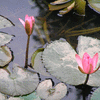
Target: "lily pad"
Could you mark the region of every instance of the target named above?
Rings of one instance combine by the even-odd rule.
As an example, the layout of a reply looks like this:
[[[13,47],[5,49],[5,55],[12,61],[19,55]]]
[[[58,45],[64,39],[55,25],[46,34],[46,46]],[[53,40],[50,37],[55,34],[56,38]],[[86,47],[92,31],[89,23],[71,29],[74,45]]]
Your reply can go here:
[[[81,73],[78,68],[78,65],[76,61],[75,56],[76,52],[74,50],[67,41],[65,42],[59,41],[61,40],[57,40],[53,42],[46,47],[43,52],[43,62],[48,72],[50,72],[50,74],[54,76],[58,79],[68,84],[76,85],[83,84],[86,79],[86,74]],[[92,58],[94,54],[97,53],[100,55],[100,40],[89,37],[81,36],[78,39],[78,45],[77,49],[78,53],[81,57],[81,59],[83,55],[86,51]],[[98,71],[92,74],[90,74],[89,80],[87,84],[93,86],[100,86],[100,80],[99,82],[100,76],[100,70],[98,70]],[[100,62],[100,57],[99,55],[99,60],[97,66],[97,68]]]
[[[88,5],[95,11],[99,13],[100,13],[100,0],[88,0],[89,5],[88,3]]]
[[[0,66],[2,67],[6,65],[11,61],[12,57],[11,52],[7,46],[3,46],[1,47],[0,48]]]
[[[4,94],[0,93],[0,99],[2,100],[6,100],[6,96]]]
[[[5,95],[1,93],[0,94],[0,100],[25,100],[18,97],[13,97],[7,98],[7,95]]]
[[[9,35],[5,33],[0,33],[0,46],[2,46],[10,42],[13,36],[11,35]]]
[[[99,88],[95,90],[91,97],[91,100],[99,100],[100,98],[100,88]]]
[[[8,99],[3,99],[6,100],[25,100],[18,97],[11,97]]]
[[[46,76],[50,76],[49,73],[47,73],[44,67],[44,65],[41,61],[41,58],[43,49],[36,51],[32,56],[31,63],[34,70],[35,71],[36,71],[40,74]],[[42,51],[41,52],[41,50],[42,50]]]
[[[0,16],[0,29],[13,26],[15,25],[7,18],[1,15]]]
[[[46,81],[42,81],[38,86],[37,89],[37,93],[42,99],[49,100],[60,100],[66,95],[67,91],[67,87],[64,83],[60,83],[58,84],[54,87],[52,87],[52,81],[50,80],[44,80]]]
[[[56,10],[60,10],[59,13],[58,15],[62,16],[63,15],[67,13],[73,9],[74,9],[75,13],[81,16],[84,16],[85,15],[85,11],[86,1],[84,0],[59,0],[52,2],[47,6],[49,6],[49,10],[52,11]],[[61,10],[59,9],[63,9]]]
[[[44,48],[40,48],[34,52],[31,58],[31,62],[32,68],[34,66],[34,62],[36,55],[40,52],[44,50]]]
[[[47,46],[44,50],[43,52],[42,59],[43,57],[43,62],[48,72],[50,72],[50,74],[54,76],[58,79],[66,83],[74,85],[82,84],[85,80],[86,75],[83,74],[79,71],[77,62],[76,61],[75,56],[76,52],[75,51],[70,45],[67,41],[66,41],[57,40],[55,41],[48,45]]]
[[[39,79],[37,74],[29,71],[20,67],[19,68],[17,64],[14,64],[12,71],[8,69],[9,70],[1,69],[0,70],[0,91],[1,93],[13,96],[25,95],[30,93],[34,91],[36,88],[39,82]]]
[[[41,100],[37,94],[38,93],[34,92],[33,93],[20,97],[21,99],[26,100]]]

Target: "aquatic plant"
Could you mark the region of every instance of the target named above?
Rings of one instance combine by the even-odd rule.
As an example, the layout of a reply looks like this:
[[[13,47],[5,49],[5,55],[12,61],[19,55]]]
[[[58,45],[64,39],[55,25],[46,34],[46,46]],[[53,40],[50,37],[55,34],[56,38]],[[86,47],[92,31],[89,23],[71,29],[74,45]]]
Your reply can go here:
[[[61,16],[67,13],[73,9],[75,11],[73,12],[81,16],[85,16],[86,1],[84,0],[57,0],[53,2],[52,2],[49,4],[48,5],[50,11],[60,10],[58,14],[59,15]],[[94,10],[95,11],[99,13],[100,13],[100,1],[98,0],[87,0],[88,4],[88,6]]]
[[[19,18],[20,21],[23,25],[25,29],[26,33],[28,36],[27,42],[26,53],[25,64],[25,68],[29,67],[28,66],[28,53],[29,45],[30,35],[32,34],[34,26],[35,20],[33,16],[30,16],[30,18],[27,14],[25,17],[25,22],[21,19]]]

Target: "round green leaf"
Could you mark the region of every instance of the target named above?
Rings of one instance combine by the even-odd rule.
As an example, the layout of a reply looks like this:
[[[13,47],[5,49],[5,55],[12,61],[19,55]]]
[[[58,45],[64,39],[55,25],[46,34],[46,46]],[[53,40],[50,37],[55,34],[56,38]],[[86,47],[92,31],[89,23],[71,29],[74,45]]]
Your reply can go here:
[[[13,26],[14,24],[7,18],[1,15],[0,16],[0,29]]]
[[[88,4],[91,8],[97,12],[99,12],[100,14],[100,0],[88,0],[88,3],[90,4]]]
[[[20,97],[21,99],[26,100],[41,100],[37,94],[38,93],[34,92],[33,93]]]
[[[100,98],[100,88],[99,88],[95,90],[91,97],[91,100],[99,100]]]
[[[9,35],[5,33],[0,33],[0,46],[2,46],[10,42],[13,36],[11,35]]]
[[[3,46],[1,47],[0,48],[0,66],[2,67],[9,63],[11,61],[12,57],[11,52],[7,46]]]
[[[81,73],[78,68],[78,65],[76,61],[75,56],[76,52],[74,50],[67,41],[66,41],[57,40],[55,41],[48,45],[47,46],[44,50],[43,52],[42,59],[43,57],[43,62],[48,72],[50,72],[50,74],[54,76],[58,79],[68,84],[76,85],[84,83],[85,79],[86,79],[86,75]]]
[[[4,69],[0,69],[0,92],[5,94],[13,96],[24,95],[28,94],[34,91],[36,88],[39,82],[39,79],[37,74],[29,71],[23,68],[17,66],[19,65],[15,64],[14,65],[12,71],[8,69],[8,71]]]
[[[52,81],[50,80],[44,80],[46,81],[42,81],[38,86],[37,89],[37,93],[42,99],[49,100],[60,100],[66,95],[67,91],[67,87],[64,83],[60,83],[58,84],[54,87],[52,87]]]

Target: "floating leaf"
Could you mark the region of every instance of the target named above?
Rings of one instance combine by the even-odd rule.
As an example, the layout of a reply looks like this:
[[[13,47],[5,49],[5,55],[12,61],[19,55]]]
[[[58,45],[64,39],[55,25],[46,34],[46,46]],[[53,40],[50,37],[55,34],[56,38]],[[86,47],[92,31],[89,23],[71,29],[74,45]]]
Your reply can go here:
[[[37,94],[38,93],[34,92],[30,94],[25,96],[20,97],[21,99],[26,100],[41,100]]]
[[[7,100],[25,100],[18,97],[11,97],[8,99],[4,99]]]
[[[49,73],[50,71],[50,74],[54,76],[58,79],[68,84],[76,85],[81,84],[83,84],[84,83],[86,78],[86,74],[83,74],[79,71],[77,63],[75,57],[76,52],[73,49],[67,41],[65,42],[63,42],[59,40],[57,41],[55,41],[50,44],[44,49],[42,57],[43,57],[43,63],[44,63],[46,68]],[[80,36],[78,39],[78,45],[77,49],[78,53],[81,57],[81,59],[83,55],[86,51],[92,58],[94,54],[97,53],[100,55],[100,45],[100,40],[95,39],[90,37]],[[89,80],[87,84],[93,86],[100,86],[100,80],[99,82],[100,76],[100,70],[98,70],[98,71],[90,75]],[[100,62],[100,56],[99,57],[99,58],[97,66],[97,68]]]
[[[17,64],[14,64],[12,71],[8,69],[9,71],[4,70],[6,69],[0,69],[0,92],[5,94],[15,96],[28,94],[34,91],[36,88],[39,82],[38,75],[35,73],[29,71],[20,67],[19,68]]]
[[[0,100],[6,100],[6,96],[4,94],[0,93]]]
[[[86,1],[84,0],[75,0],[75,8],[74,6],[75,13],[77,13],[79,15],[85,16],[85,11]]]
[[[95,90],[91,97],[91,100],[99,100],[100,98],[100,88],[99,88]]]
[[[34,52],[31,59],[31,64],[33,68],[34,66],[34,62],[36,55],[40,52],[44,50],[44,48],[40,48]]]
[[[67,91],[67,87],[64,83],[60,83],[58,84],[54,87],[52,87],[52,81],[50,80],[46,80],[44,81],[43,81],[38,85],[37,90],[36,90],[38,95],[43,99],[48,100],[60,100],[66,95]]]
[[[7,46],[3,46],[1,47],[0,48],[0,66],[2,67],[6,65],[11,61],[12,57],[11,52]]]
[[[0,95],[0,100],[25,100],[18,97],[11,97],[7,99],[7,95],[2,94],[1,92]]]
[[[46,71],[42,62],[41,62],[41,56],[42,56],[42,53],[41,50],[44,50],[41,48],[41,50],[39,49],[40,51],[38,51],[38,52],[37,51],[35,52],[36,54],[34,54],[32,55],[31,63],[32,63],[32,67],[33,67],[34,71],[37,71],[40,74],[44,75],[44,76],[50,76]],[[37,56],[34,58],[34,56]],[[36,52],[37,52],[37,53]],[[39,52],[39,53],[38,52]],[[38,53],[38,54],[37,54]],[[36,54],[37,54],[37,55]]]
[[[43,62],[48,72],[50,72],[50,74],[54,76],[58,79],[64,82],[69,84],[76,85],[84,83],[86,75],[83,74],[79,71],[77,62],[76,61],[75,56],[76,52],[74,50],[67,41],[64,42],[60,40],[57,40],[48,45],[47,46],[44,50],[43,52],[42,59],[43,57]]]
[[[59,0],[49,3],[52,5],[63,4],[64,4],[70,1],[71,0]]]
[[[0,29],[13,26],[15,25],[7,18],[1,15],[0,16]]]
[[[74,8],[76,14],[83,16],[85,15],[85,6],[86,6],[86,1],[85,0],[69,0],[69,1],[67,0],[66,3],[65,0],[58,0],[51,3],[48,5],[49,6],[49,10],[54,11],[54,10],[60,10],[58,15],[63,15],[67,13]],[[63,9],[63,10],[60,10],[60,9]],[[64,2],[63,1],[64,1]],[[64,9],[63,8],[64,8]]]
[[[100,0],[88,0],[89,5],[88,3],[88,5],[94,10],[99,13],[100,13]]]
[[[6,44],[11,41],[11,40],[13,36],[11,35],[9,35],[5,33],[0,33],[0,46],[2,46]]]

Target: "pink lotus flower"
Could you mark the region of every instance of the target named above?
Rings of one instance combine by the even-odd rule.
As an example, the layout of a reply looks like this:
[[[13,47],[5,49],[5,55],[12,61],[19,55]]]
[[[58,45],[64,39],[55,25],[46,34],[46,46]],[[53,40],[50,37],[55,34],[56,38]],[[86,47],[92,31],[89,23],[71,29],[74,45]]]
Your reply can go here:
[[[78,54],[75,55],[77,63],[78,63],[79,67],[78,67],[81,72],[85,74],[91,74],[95,72],[99,69],[100,66],[95,70],[98,60],[98,53],[95,54],[93,58],[92,58],[86,53],[84,53],[82,60]]]
[[[25,28],[27,35],[31,35],[32,34],[35,21],[35,20],[33,16],[30,16],[26,15],[25,18],[25,23],[23,20],[19,18],[19,20],[23,25]]]

